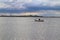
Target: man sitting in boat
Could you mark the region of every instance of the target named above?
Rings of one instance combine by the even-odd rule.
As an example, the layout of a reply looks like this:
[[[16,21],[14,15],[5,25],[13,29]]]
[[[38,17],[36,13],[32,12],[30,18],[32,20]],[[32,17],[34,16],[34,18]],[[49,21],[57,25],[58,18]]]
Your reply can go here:
[[[37,20],[40,21],[40,19]]]

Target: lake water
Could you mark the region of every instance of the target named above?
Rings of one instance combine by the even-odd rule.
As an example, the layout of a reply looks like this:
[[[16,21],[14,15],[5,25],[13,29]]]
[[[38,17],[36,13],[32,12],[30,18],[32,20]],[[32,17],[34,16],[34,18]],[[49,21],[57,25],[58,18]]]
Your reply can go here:
[[[35,22],[34,19],[38,19],[40,17],[0,17],[0,40],[60,40],[60,18],[40,18],[44,20],[44,22]]]

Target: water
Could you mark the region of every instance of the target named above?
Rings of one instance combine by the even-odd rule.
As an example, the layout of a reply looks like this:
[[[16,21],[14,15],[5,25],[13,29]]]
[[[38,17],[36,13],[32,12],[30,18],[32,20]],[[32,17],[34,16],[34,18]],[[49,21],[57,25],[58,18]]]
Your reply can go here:
[[[33,20],[39,18],[37,17],[0,17],[0,40],[60,40],[60,18],[40,18],[44,20],[44,22],[36,22]]]

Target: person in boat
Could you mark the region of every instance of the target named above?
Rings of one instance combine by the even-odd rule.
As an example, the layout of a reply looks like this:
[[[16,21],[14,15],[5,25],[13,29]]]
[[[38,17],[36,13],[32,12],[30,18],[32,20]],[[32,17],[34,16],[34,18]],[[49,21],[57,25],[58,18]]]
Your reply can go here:
[[[37,20],[40,21],[40,19]]]

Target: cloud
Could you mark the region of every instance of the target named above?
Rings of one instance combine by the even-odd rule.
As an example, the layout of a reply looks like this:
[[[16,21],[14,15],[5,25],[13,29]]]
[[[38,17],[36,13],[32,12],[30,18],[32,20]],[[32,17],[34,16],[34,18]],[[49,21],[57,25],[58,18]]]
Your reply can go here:
[[[47,11],[42,11],[42,14],[40,15],[45,16],[60,16],[60,11],[54,10],[45,10]],[[40,12],[41,14],[41,11]]]
[[[1,4],[0,2],[0,8],[6,8],[4,9],[6,13],[7,12],[16,12],[14,11],[18,12],[34,12],[42,10],[60,10],[60,1],[56,1],[58,2],[51,0],[7,0],[3,1],[5,0],[0,0]],[[16,10],[14,10],[14,9],[15,9]]]
[[[38,6],[36,5],[45,6],[55,6],[60,5],[60,1],[58,0],[0,0],[0,2],[1,2],[5,4],[6,4],[7,7],[9,4],[11,8],[26,8],[26,7],[22,5],[26,5],[26,4],[30,6]]]
[[[7,5],[3,3],[0,3],[0,8],[7,8],[11,6],[9,5]]]
[[[33,1],[31,0],[4,0],[6,1],[1,0],[0,2],[4,3],[2,4],[7,4],[5,6],[11,5],[10,6],[10,8],[15,8],[19,9],[20,8],[26,8],[23,6],[25,3],[29,3]],[[6,8],[7,8],[7,7],[6,6]]]

